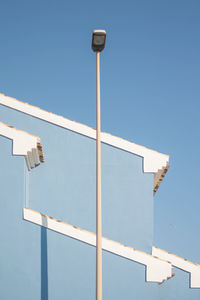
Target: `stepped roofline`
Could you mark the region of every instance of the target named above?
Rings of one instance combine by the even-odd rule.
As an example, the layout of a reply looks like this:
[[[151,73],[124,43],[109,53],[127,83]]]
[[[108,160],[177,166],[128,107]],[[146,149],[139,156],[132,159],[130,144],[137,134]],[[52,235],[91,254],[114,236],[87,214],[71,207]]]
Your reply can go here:
[[[13,155],[22,155],[24,156],[29,170],[35,167],[41,163],[39,162],[44,162],[44,157],[42,147],[42,145],[39,137],[30,134],[24,131],[17,129],[14,127],[1,122],[0,123],[0,135],[12,140],[12,151]]]
[[[167,171],[169,167],[169,155],[163,154],[154,150],[148,148],[126,140],[119,137],[114,136],[105,132],[101,132],[101,142],[137,155],[143,158],[143,171],[146,172],[154,173],[154,193],[156,192]],[[0,93],[0,104],[15,110],[22,112],[26,114],[34,117],[48,122],[72,131],[91,138],[96,140],[96,130],[88,126],[68,119],[50,112],[44,110],[26,103],[4,95]]]

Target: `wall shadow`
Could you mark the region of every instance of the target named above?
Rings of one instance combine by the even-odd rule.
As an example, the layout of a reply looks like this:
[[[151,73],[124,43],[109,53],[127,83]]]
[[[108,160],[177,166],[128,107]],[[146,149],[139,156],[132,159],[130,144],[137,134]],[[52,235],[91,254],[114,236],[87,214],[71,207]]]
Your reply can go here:
[[[48,300],[48,261],[47,244],[47,230],[45,227],[41,226],[41,300]]]

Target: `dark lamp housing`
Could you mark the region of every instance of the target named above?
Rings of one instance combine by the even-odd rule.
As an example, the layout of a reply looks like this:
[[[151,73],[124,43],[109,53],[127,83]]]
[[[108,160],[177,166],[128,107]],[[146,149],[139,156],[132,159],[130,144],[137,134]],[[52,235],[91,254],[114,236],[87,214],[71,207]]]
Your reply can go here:
[[[106,31],[104,30],[95,30],[93,31],[92,40],[92,48],[94,52],[101,52],[105,47],[106,35]]]

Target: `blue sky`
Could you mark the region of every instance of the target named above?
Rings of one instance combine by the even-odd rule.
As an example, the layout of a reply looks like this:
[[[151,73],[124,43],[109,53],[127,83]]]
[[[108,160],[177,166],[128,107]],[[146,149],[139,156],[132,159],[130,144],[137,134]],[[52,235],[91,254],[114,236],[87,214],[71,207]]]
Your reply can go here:
[[[199,116],[200,112],[200,41],[199,37],[200,25],[200,2],[193,0],[188,1],[182,0],[101,1],[26,1],[8,1],[0,1],[0,36],[1,40],[0,61],[0,92],[90,126],[95,127],[95,55],[91,49],[91,35],[93,29],[107,29],[107,45],[101,56],[101,88],[102,130],[170,155],[171,167],[155,198],[155,245],[194,261],[200,264],[200,243],[199,239],[200,223],[199,213],[200,209],[199,175],[200,159],[200,120]]]

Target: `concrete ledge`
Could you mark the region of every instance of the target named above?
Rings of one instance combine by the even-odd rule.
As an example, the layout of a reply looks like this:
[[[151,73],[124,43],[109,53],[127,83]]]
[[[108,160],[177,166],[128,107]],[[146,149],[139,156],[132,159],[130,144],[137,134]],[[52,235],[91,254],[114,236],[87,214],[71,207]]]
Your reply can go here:
[[[135,250],[135,249],[103,237],[102,240],[102,249],[109,252],[120,256],[135,262],[145,265],[146,269],[146,282],[156,282],[160,283],[172,277],[172,265],[168,262],[141,251]],[[53,218],[27,208],[24,208],[24,219],[38,225],[43,226],[49,229],[70,237],[93,246],[96,246],[96,234],[84,230],[75,226],[60,221]]]

